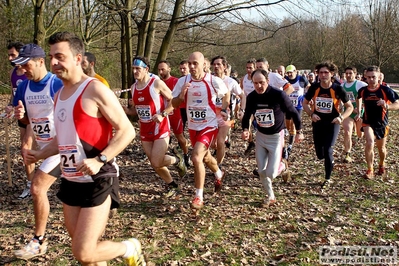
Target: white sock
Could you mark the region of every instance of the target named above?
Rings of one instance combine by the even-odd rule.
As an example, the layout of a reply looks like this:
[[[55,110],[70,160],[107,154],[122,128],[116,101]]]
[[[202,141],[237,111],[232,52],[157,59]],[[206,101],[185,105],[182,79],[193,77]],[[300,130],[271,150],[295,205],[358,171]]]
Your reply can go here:
[[[223,174],[221,170],[219,168],[214,174],[216,178],[220,180],[222,178]]]
[[[135,248],[132,242],[128,241],[122,241],[122,242],[126,247],[126,251],[124,255],[123,254],[123,258],[128,258],[132,256],[135,252]]]
[[[203,189],[196,189],[196,197],[199,197],[202,201],[203,199]]]

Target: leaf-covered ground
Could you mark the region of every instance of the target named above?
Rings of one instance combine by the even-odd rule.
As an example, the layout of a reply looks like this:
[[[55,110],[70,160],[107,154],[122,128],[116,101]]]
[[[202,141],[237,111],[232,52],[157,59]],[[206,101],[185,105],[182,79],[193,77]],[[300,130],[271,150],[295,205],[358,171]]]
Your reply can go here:
[[[207,170],[205,193],[205,206],[198,217],[192,214],[189,205],[194,193],[192,168],[188,177],[178,180],[182,188],[179,199],[163,200],[164,185],[152,169],[137,140],[129,146],[118,158],[122,174],[120,190],[122,206],[110,221],[103,238],[119,241],[131,237],[140,238],[149,265],[319,265],[318,250],[321,245],[398,245],[399,216],[398,173],[398,113],[391,112],[391,132],[388,143],[387,175],[368,182],[360,177],[365,170],[364,143],[356,143],[353,154],[354,162],[350,164],[342,164],[342,130],[335,150],[336,166],[334,170],[332,188],[326,193],[321,193],[320,188],[324,171],[322,162],[316,159],[312,143],[311,129],[308,117],[304,116],[306,141],[295,146],[290,165],[294,180],[286,184],[279,177],[273,181],[278,204],[268,209],[261,208],[264,195],[258,178],[251,174],[255,167],[254,152],[248,157],[243,157],[244,145],[240,138],[241,129],[232,132],[232,146],[227,152],[223,168],[229,172],[220,195],[213,196],[213,175]],[[4,127],[1,126],[0,163],[0,265],[79,265],[71,254],[69,237],[63,225],[62,205],[55,195],[59,184],[54,184],[48,193],[51,203],[51,211],[47,232],[50,250],[43,256],[34,258],[27,262],[15,258],[12,253],[32,237],[34,220],[31,200],[17,200],[25,185],[25,176],[19,150],[18,129],[14,120],[11,128],[10,141],[13,187],[8,187]],[[122,265],[121,259],[114,259],[108,265]],[[2,109],[5,103],[5,97],[1,95]],[[171,168],[172,175],[177,176],[177,172]]]

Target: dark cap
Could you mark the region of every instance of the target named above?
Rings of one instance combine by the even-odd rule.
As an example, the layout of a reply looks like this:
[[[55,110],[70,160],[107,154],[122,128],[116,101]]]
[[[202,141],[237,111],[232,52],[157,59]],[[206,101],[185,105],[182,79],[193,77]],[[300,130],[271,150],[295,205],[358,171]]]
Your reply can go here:
[[[35,44],[31,43],[32,44],[28,44],[22,47],[19,52],[19,56],[15,59],[11,61],[13,64],[18,65],[23,65],[33,58],[45,58],[46,55],[45,54],[44,50],[39,46]]]

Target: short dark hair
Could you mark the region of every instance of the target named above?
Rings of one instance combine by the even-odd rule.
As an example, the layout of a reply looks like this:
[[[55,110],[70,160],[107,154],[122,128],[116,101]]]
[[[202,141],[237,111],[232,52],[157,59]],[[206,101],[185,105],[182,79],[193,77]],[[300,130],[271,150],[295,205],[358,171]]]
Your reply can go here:
[[[345,68],[345,73],[347,69],[348,70],[352,70],[355,74],[357,74],[357,70],[356,67],[350,66],[349,66]]]
[[[170,62],[166,60],[163,60],[159,61],[158,65],[162,63],[168,64],[166,65],[169,67],[171,67],[170,63],[168,63]]]
[[[256,60],[257,64],[259,62],[263,63],[268,64],[268,60],[267,62],[266,58],[262,57]]]
[[[84,55],[85,56],[87,57],[87,61],[90,63],[94,62],[95,65],[96,63],[96,58],[94,54],[89,52],[85,52]]]
[[[327,62],[323,62],[316,65],[315,68],[317,71],[318,72],[321,68],[325,67],[331,72],[337,73],[338,71],[338,67],[336,65],[329,61],[325,61]]]
[[[372,65],[373,66],[368,66],[366,69],[367,72],[370,71],[380,72],[380,68],[378,66]]]
[[[12,42],[7,45],[7,50],[9,50],[13,48],[15,48],[16,51],[19,51],[24,45],[24,43],[20,42],[16,41],[18,42]]]
[[[223,67],[224,65],[227,69],[227,63],[228,65],[226,57],[218,55],[218,56],[213,57],[211,61],[211,65],[213,65],[214,61],[218,59],[221,59],[222,61]]]
[[[181,65],[188,64],[188,60],[182,60],[179,65]]]
[[[69,45],[73,55],[77,55],[78,54],[84,55],[85,50],[83,41],[74,34],[69,32],[64,31],[66,32],[57,32],[51,35],[48,41],[48,44],[51,45],[62,42],[68,42]]]

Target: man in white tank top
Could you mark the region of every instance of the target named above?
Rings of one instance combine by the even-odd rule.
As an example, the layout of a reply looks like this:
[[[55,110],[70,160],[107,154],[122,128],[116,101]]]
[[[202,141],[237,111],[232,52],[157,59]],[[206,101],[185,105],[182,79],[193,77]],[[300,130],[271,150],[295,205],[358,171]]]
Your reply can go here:
[[[27,44],[22,48],[18,57],[11,62],[23,68],[28,79],[19,84],[13,103],[15,107],[15,117],[25,124],[28,124],[22,143],[22,150],[25,158],[26,156],[26,150],[30,149],[34,138],[40,149],[45,148],[52,140],[55,135],[55,130],[53,117],[54,101],[53,102],[54,95],[62,86],[62,82],[52,74],[47,71],[45,63],[45,54],[42,48],[34,44]],[[47,249],[47,242],[45,236],[45,231],[50,209],[49,200],[47,194],[50,187],[60,175],[60,171],[59,167],[60,159],[58,155],[54,155],[45,159],[34,173],[31,185],[31,192],[33,199],[34,214],[35,222],[34,235],[31,241],[23,248],[15,252],[16,257],[23,259],[28,259],[45,253]]]
[[[196,194],[191,204],[192,209],[198,210],[203,207],[203,191],[205,180],[205,168],[204,163],[208,166],[215,175],[215,194],[221,190],[225,173],[220,170],[214,157],[210,154],[209,149],[216,137],[218,124],[217,120],[215,103],[217,97],[222,99],[221,114],[227,121],[227,110],[229,103],[227,97],[222,97],[228,93],[228,89],[221,79],[204,72],[205,63],[203,54],[199,52],[194,52],[189,57],[188,63],[190,74],[179,79],[172,92],[173,99],[172,103],[175,108],[184,102],[187,104],[186,110],[188,118],[188,125],[190,137],[193,148],[191,159],[193,163]]]
[[[57,135],[53,141],[43,149],[39,151],[29,151],[29,160],[32,162],[60,152],[62,160],[61,168],[62,174],[60,189],[57,195],[63,203],[63,208],[65,224],[72,239],[72,252],[76,259],[83,265],[106,265],[108,260],[118,257],[124,257],[126,265],[145,265],[140,242],[133,238],[123,242],[105,241],[99,240],[105,229],[111,207],[119,205],[118,198],[118,168],[114,159],[132,140],[135,136],[135,131],[114,93],[98,80],[91,78],[84,74],[81,65],[84,53],[84,43],[72,33],[66,32],[58,32],[49,37],[51,65],[52,71],[63,81],[64,86],[55,97],[56,101],[54,117]]]
[[[246,98],[243,92],[236,81],[230,77],[225,75],[225,70],[227,67],[227,61],[225,57],[221,56],[215,56],[211,61],[215,75],[223,80],[227,87],[229,91],[229,98],[234,94],[241,98],[241,106],[245,110]],[[225,141],[231,127],[231,122],[229,118],[225,122],[220,116],[218,120],[218,125],[219,127],[218,131],[216,145],[217,143],[217,149],[216,158],[220,168],[225,155]],[[222,103],[221,99],[217,98],[216,101],[216,108],[222,109]],[[238,113],[240,119],[242,119],[243,115],[242,109]],[[229,104],[230,103],[230,99],[228,99]]]

